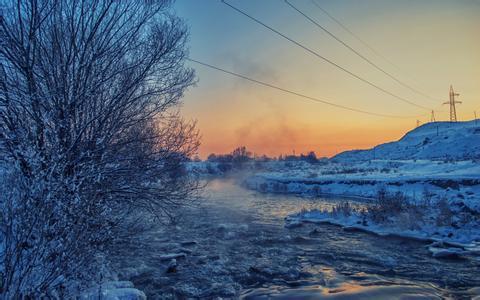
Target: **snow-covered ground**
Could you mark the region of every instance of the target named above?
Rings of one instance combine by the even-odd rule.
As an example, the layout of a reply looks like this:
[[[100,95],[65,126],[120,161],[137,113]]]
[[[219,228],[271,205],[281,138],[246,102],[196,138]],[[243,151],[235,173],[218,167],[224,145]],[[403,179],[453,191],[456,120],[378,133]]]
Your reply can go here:
[[[378,204],[377,196],[381,190],[390,195],[401,195],[405,202],[404,207],[414,208],[422,214],[423,219],[415,224],[415,229],[407,228],[404,216],[388,216],[388,222],[373,222],[354,210],[348,217],[341,214],[321,211],[305,211],[292,215],[288,222],[288,227],[304,221],[327,222],[347,227],[355,227],[380,234],[394,234],[438,241],[462,243],[462,251],[475,252],[480,242],[480,126],[472,121],[455,123],[445,122],[437,122],[424,125],[408,133],[399,141],[380,145],[368,150],[347,151],[338,155],[326,163],[318,164],[311,164],[300,162],[277,162],[266,169],[247,178],[244,183],[246,187],[262,192],[275,193],[289,193],[312,196],[327,195],[358,197],[370,199],[373,207]],[[438,256],[447,255],[445,247],[432,246],[432,253]],[[439,219],[446,210],[450,215],[444,225],[438,225],[434,220]]]
[[[80,300],[95,300],[99,299],[110,300],[146,300],[146,296],[141,290],[135,289],[133,283],[129,281],[111,281],[92,288],[85,291],[79,296]]]
[[[341,211],[328,211],[313,210],[309,211],[304,211],[291,215],[286,218],[286,228],[297,226],[304,222],[321,224],[324,223],[338,225],[342,227],[346,230],[358,230],[373,233],[382,236],[396,236],[428,241],[433,243],[427,248],[432,254],[432,256],[438,258],[468,255],[480,256],[480,233],[478,220],[473,220],[467,224],[459,227],[453,227],[448,224],[440,225],[435,225],[435,218],[430,218],[431,216],[420,221],[411,219],[404,212],[397,216],[390,217],[387,222],[375,222],[369,217],[368,213],[357,211],[350,211],[348,214]]]
[[[425,124],[409,132],[398,141],[382,144],[371,149],[347,151],[339,154],[332,159],[343,162],[353,162],[364,161],[378,158],[399,160],[412,159],[460,160],[480,158],[480,119],[466,122],[433,122]]]
[[[310,195],[334,195],[356,197],[374,198],[377,194],[379,189],[384,188],[390,192],[401,192],[412,201],[423,201],[426,196],[433,202],[445,197],[451,202],[460,202],[473,210],[480,211],[480,162],[471,160],[451,162],[424,160],[375,160],[366,162],[350,163],[331,163],[319,165],[302,163],[283,165],[279,163],[276,171],[272,171],[257,173],[245,180],[245,185],[249,188],[264,192],[279,193],[290,193]]]

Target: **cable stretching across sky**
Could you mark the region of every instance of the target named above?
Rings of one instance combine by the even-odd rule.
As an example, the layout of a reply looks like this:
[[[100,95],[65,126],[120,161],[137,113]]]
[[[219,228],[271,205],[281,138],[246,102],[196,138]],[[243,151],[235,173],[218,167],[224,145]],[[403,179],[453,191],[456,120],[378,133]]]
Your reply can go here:
[[[372,52],[376,55],[381,58],[386,62],[391,65],[398,70],[401,71],[401,68],[399,67],[383,55],[376,50],[365,41],[356,34],[340,21],[337,19],[327,11],[320,6],[315,0],[311,0],[312,3],[327,16],[333,21],[341,27],[352,36]],[[432,97],[422,92],[417,89],[414,89],[415,92],[434,101],[445,101],[440,99],[433,97]]]
[[[398,83],[404,87],[424,97],[426,97],[430,100],[433,100],[428,96],[419,91],[400,80],[376,64],[356,50],[345,42],[339,38],[305,13],[299,9],[287,0],[284,2],[316,26],[347,48],[365,61],[372,66]]]
[[[333,101],[329,101],[314,97],[309,96],[304,94],[292,91],[275,85],[270,83],[265,82],[240,74],[231,71],[197,60],[191,58],[187,58],[187,60],[211,69],[212,69],[234,76],[257,84],[281,91],[285,93],[297,96],[311,101],[325,104],[331,106],[359,113],[361,113],[379,117],[395,118],[406,119],[416,118],[420,116],[403,116],[384,114],[372,112],[355,108],[334,103]]]
[[[243,11],[232,5],[224,0],[221,0],[221,2],[250,19],[266,28],[294,44],[324,61],[332,65],[353,77],[375,88],[380,91],[393,97],[399,100],[422,109],[429,111],[433,110],[432,109],[416,103],[407,99],[397,95],[369,81],[347,69],[328,59],[316,52],[289,37],[277,30],[273,28]]]

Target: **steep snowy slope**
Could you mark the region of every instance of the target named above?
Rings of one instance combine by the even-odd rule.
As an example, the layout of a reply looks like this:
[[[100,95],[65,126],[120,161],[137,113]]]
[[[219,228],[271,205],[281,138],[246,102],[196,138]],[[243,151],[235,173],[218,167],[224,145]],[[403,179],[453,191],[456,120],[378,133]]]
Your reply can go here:
[[[480,120],[477,120],[477,125],[475,121],[461,122],[434,122],[423,125],[409,132],[398,141],[382,144],[367,150],[356,150],[343,152],[332,158],[336,161],[345,162],[362,161],[374,159],[397,159],[401,160],[410,159],[450,159],[459,160],[476,158],[480,158]]]

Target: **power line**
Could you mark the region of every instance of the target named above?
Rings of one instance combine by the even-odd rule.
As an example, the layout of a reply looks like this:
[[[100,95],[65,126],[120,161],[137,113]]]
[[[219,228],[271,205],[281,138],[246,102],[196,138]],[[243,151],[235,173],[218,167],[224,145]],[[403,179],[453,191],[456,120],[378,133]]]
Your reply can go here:
[[[347,69],[328,59],[307,47],[289,37],[252,16],[245,12],[232,5],[224,0],[221,0],[221,2],[238,12],[259,24],[294,44],[310,53],[319,58],[334,66],[353,77],[397,99],[417,107],[430,111],[431,109],[408,100],[389,91],[369,81]]]
[[[345,25],[337,19],[327,11],[320,6],[315,0],[311,0],[313,4],[331,19],[340,26],[347,32],[355,38],[371,51],[377,55],[396,68],[399,69],[399,67],[397,66],[383,55],[377,51],[352,31]]]
[[[322,30],[344,46],[375,68],[389,77],[404,87],[410,90],[431,100],[430,97],[426,96],[421,92],[410,86],[397,78],[376,64],[366,57],[328,30],[306,14],[299,9],[287,0],[284,2],[307,19],[316,26]]]
[[[187,60],[203,66],[246,80],[254,83],[287,93],[293,95],[316,102],[347,110],[379,117],[409,119],[419,117],[417,116],[403,116],[384,114],[372,112],[355,108],[334,103],[331,100],[329,101],[314,97],[313,97],[284,88],[278,86],[273,84],[262,81],[237,73],[203,62],[191,58],[187,58]]]
[[[327,11],[320,6],[315,0],[311,0],[312,3],[326,15],[332,20],[336,23],[357,40],[372,52],[378,56],[398,70],[401,71],[401,68],[399,67],[390,60],[376,50],[365,41],[352,31],[345,25],[340,21],[333,16]],[[429,95],[422,92],[417,89],[410,86],[408,88],[420,95],[421,95],[433,101],[443,101],[443,100],[433,97],[429,96]],[[407,86],[402,83],[401,84],[405,86]]]

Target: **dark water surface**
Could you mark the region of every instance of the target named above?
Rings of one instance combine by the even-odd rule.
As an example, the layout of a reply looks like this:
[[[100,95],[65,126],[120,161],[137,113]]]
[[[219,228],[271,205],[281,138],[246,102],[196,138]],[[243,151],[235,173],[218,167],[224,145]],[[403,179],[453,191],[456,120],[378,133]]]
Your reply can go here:
[[[360,232],[347,232],[336,226],[307,224],[293,229],[284,228],[284,217],[305,208],[328,208],[344,199],[319,198],[311,199],[292,196],[263,194],[244,189],[230,179],[209,181],[202,204],[198,207],[187,209],[179,226],[169,227],[155,233],[145,245],[138,243],[137,248],[127,260],[120,276],[133,281],[137,287],[145,291],[149,299],[186,298],[305,299],[470,299],[480,292],[476,287],[480,287],[480,262],[474,258],[458,260],[440,260],[432,258],[423,242],[396,238],[384,238]],[[170,257],[164,257],[168,253],[177,255],[175,272],[167,272],[169,264],[173,263]],[[360,201],[354,205],[363,206]]]

